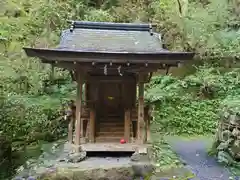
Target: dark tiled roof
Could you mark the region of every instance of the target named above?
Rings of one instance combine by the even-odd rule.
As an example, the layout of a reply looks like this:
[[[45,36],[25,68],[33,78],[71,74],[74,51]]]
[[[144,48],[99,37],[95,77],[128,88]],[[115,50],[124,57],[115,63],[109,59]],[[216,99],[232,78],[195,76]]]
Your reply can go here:
[[[152,53],[156,52],[167,51],[162,49],[160,34],[154,33],[151,34],[151,27],[147,24],[143,25],[120,23],[103,23],[83,22],[79,22],[72,31],[69,29],[63,31],[62,34],[60,44],[58,47],[60,49],[65,49],[83,51],[106,52],[126,52],[130,53],[145,52]]]
[[[186,60],[191,60],[195,53],[183,52],[171,52],[162,48],[160,34],[154,33],[152,31],[152,26],[148,24],[115,23],[99,22],[86,22],[82,21],[72,23],[71,28],[63,31],[60,43],[58,47],[53,49],[51,49],[23,48],[28,56],[41,58],[46,64],[54,61],[75,62],[90,63],[94,62],[107,63],[111,62],[114,63],[125,63],[129,62],[140,63],[161,64],[175,65]]]

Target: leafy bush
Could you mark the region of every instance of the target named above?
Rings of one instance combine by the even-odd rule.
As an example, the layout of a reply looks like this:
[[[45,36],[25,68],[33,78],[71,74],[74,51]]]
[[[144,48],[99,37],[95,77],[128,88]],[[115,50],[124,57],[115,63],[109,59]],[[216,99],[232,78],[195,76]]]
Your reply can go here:
[[[66,89],[58,88],[55,93],[53,93],[51,97],[47,95],[39,97],[40,96],[35,96],[30,97],[29,95],[11,95],[8,97],[4,95],[1,99],[0,125],[1,123],[0,131],[12,139],[12,141],[20,141],[20,143],[25,143],[25,144],[40,140],[51,141],[63,136],[66,134],[67,127],[65,123],[62,118],[62,114],[63,106],[66,100],[72,99],[71,92],[74,94],[73,89],[69,88]]]
[[[226,97],[236,98],[234,97],[240,93],[239,78],[239,69],[231,69],[231,72],[221,68],[208,68],[204,67],[199,67],[195,73],[182,79],[178,79],[170,76],[164,76],[154,77],[152,81],[148,85],[146,91],[147,92],[146,96],[149,101],[156,104],[155,122],[159,124],[160,129],[158,131],[169,133],[188,134],[195,134],[214,133],[217,126],[218,118],[218,113],[221,103],[227,101]]]

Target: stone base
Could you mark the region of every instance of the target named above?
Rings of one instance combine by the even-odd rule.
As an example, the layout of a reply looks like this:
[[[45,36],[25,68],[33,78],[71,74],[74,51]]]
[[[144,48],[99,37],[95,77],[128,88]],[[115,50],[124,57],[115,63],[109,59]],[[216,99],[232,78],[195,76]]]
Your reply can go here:
[[[73,153],[68,155],[67,160],[67,162],[76,163],[80,162],[84,160],[85,160],[86,156],[86,152],[79,152],[77,153]]]
[[[87,141],[87,139],[83,137],[81,138],[80,139],[80,144],[85,144]]]
[[[130,143],[136,143],[136,142],[135,138],[131,137],[130,139]]]
[[[80,140],[80,144],[82,144],[86,143],[88,139],[84,137],[81,137]],[[72,144],[75,144],[75,138],[74,136]]]
[[[142,163],[138,162],[138,163],[134,162],[133,164],[111,167],[105,167],[104,165],[98,168],[91,168],[85,167],[87,168],[83,169],[77,167],[71,168],[72,167],[57,168],[56,172],[51,173],[47,174],[46,173],[44,179],[43,176],[38,179],[42,180],[46,179],[53,180],[65,179],[72,180],[105,180],[103,179],[112,180],[121,180],[144,179],[148,176],[151,180],[151,176],[153,175],[153,169],[151,164]]]
[[[137,149],[139,150],[135,151],[140,154],[148,154],[148,148],[146,147],[141,147]]]
[[[154,171],[155,171],[155,166],[149,162],[133,162],[132,164],[132,168],[134,175],[135,179],[137,177],[144,177],[144,180],[146,177],[146,179],[152,176]]]
[[[155,170],[155,166],[152,164],[149,156],[147,152],[148,152],[147,148],[141,148],[131,156],[131,163],[134,174],[134,177],[145,177],[143,178],[151,177],[151,176]]]
[[[72,147],[72,151],[70,152],[75,153],[77,153],[82,151],[81,145],[77,146],[78,145],[73,145]]]
[[[67,168],[61,169],[59,168],[56,173],[49,174],[48,176],[42,177],[40,179],[44,180],[45,177],[45,179],[47,178],[51,180],[67,179],[72,180],[90,180],[88,179],[97,180],[102,180],[106,179],[111,180],[126,180],[133,179],[134,175],[132,169],[128,167],[120,167],[118,168],[103,168],[84,170],[85,171],[76,169],[73,170],[71,169],[65,169]]]
[[[80,145],[77,145],[73,143],[72,146],[72,152],[81,152],[82,150],[81,146],[82,144],[86,144],[86,138],[80,138]]]

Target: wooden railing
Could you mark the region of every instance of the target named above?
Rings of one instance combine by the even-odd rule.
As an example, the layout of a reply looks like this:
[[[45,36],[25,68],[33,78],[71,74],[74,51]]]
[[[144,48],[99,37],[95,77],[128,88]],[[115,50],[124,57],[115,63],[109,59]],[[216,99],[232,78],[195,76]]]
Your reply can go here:
[[[89,119],[90,117],[90,108],[86,107],[88,106],[82,105],[82,111],[81,118],[85,119]]]
[[[134,107],[136,108],[132,108],[131,111],[131,117],[132,121],[137,121],[138,117],[138,107]],[[150,108],[151,107],[148,106],[144,107],[144,118],[146,121],[148,117],[149,118],[151,116],[150,112]]]
[[[150,108],[152,107],[147,106],[145,107],[144,108],[144,114],[145,126],[146,136],[144,141],[146,142],[150,140],[150,122],[152,119],[151,109]],[[137,128],[138,122],[137,124],[138,118],[138,107],[134,107],[136,108],[131,109],[130,115],[131,119],[132,132],[135,136],[134,138],[136,138],[137,134]]]

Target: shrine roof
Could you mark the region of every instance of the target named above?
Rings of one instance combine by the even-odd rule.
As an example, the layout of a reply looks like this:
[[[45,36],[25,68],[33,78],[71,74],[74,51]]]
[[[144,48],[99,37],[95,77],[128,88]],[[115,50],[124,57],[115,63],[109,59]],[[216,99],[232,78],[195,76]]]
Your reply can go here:
[[[167,51],[162,48],[161,35],[153,32],[153,28],[151,24],[143,24],[123,23],[89,22],[74,22],[71,28],[63,31],[61,37],[60,45],[57,47],[60,49],[68,49],[80,51],[91,52],[120,52],[131,53],[144,52],[148,53],[150,52],[154,53],[162,51]]]
[[[71,27],[63,31],[62,32],[59,45],[55,48],[51,49],[37,48],[23,48],[28,56],[37,57],[41,58],[44,62],[59,61],[89,62],[107,62],[111,61],[120,62],[133,61],[141,63],[147,60],[150,63],[167,63],[166,61],[175,61],[191,60],[195,53],[187,52],[172,52],[162,48],[161,35],[154,32],[154,25],[148,24],[122,23],[96,22],[76,21],[72,21]]]

